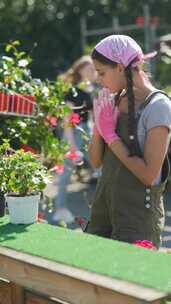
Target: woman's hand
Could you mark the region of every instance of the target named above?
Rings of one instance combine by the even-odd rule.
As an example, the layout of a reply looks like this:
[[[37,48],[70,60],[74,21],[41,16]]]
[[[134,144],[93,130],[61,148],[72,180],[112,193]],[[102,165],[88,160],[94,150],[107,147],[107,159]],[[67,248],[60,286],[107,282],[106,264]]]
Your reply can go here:
[[[108,102],[112,102],[114,106],[114,99],[113,101],[109,92],[109,90],[104,88],[105,89],[102,89],[99,93],[97,98],[94,98],[93,102],[93,106],[94,122],[94,126],[95,132],[93,133],[97,134],[97,132],[102,135],[101,132],[99,122],[99,117],[101,110],[101,109],[103,102],[104,99],[108,101]]]
[[[98,126],[97,127],[101,135],[106,143],[109,144],[115,140],[119,138],[116,132],[116,127],[118,119],[119,114],[119,110],[115,105],[113,100],[112,102],[109,92],[109,90],[105,89],[103,89],[100,93],[97,102],[98,102],[98,106],[96,108],[96,117]]]

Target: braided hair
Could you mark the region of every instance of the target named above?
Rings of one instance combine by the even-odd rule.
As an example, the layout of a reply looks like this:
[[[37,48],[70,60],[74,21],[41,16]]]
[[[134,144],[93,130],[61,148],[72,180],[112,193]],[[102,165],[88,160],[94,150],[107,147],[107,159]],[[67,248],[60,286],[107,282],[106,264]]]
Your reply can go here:
[[[131,64],[133,63],[130,63],[125,69],[125,73],[127,81],[127,88],[128,106],[128,129],[130,145],[129,144],[130,152],[130,156],[134,156],[135,155],[137,150],[136,148],[137,144],[136,137],[136,129],[135,110],[135,98],[133,90],[133,84],[132,69]]]

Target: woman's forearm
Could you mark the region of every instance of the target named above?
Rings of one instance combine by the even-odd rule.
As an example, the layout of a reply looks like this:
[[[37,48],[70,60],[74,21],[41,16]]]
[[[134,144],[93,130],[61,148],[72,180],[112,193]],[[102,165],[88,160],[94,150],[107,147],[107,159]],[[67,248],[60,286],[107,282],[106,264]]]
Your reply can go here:
[[[155,171],[150,163],[151,162],[146,161],[142,158],[135,156],[130,157],[129,155],[129,151],[122,141],[119,139],[110,144],[110,147],[113,152],[118,158],[141,182],[147,186],[149,186],[153,184],[153,183],[160,171],[156,172]]]
[[[99,134],[93,134],[91,141],[88,148],[88,151],[90,162],[91,163],[93,167],[98,168],[102,166],[104,153],[104,142],[102,138]]]

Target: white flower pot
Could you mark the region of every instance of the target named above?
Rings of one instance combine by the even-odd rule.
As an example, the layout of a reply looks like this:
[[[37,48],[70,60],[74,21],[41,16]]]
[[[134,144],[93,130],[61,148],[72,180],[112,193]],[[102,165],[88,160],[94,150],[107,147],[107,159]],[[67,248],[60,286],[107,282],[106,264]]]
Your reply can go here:
[[[6,196],[6,200],[8,205],[10,222],[13,224],[28,224],[36,222],[38,218],[38,207],[40,199],[40,194],[36,194],[38,195],[31,195],[23,197],[15,196]]]

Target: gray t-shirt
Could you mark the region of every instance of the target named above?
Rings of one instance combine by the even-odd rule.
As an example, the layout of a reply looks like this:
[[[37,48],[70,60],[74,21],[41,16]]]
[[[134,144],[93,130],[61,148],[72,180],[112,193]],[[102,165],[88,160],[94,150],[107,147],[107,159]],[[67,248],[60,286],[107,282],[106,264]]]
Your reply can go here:
[[[171,101],[168,97],[161,93],[157,93],[159,94],[154,95],[151,100],[142,111],[139,120],[137,128],[137,134],[140,147],[140,148],[143,154],[144,150],[144,146],[147,133],[150,129],[159,126],[164,126],[168,127],[169,131],[168,138],[168,145],[166,150],[166,154],[169,144],[170,140],[171,122]],[[154,183],[155,184],[161,183],[160,182],[161,178],[161,174],[160,174]]]

